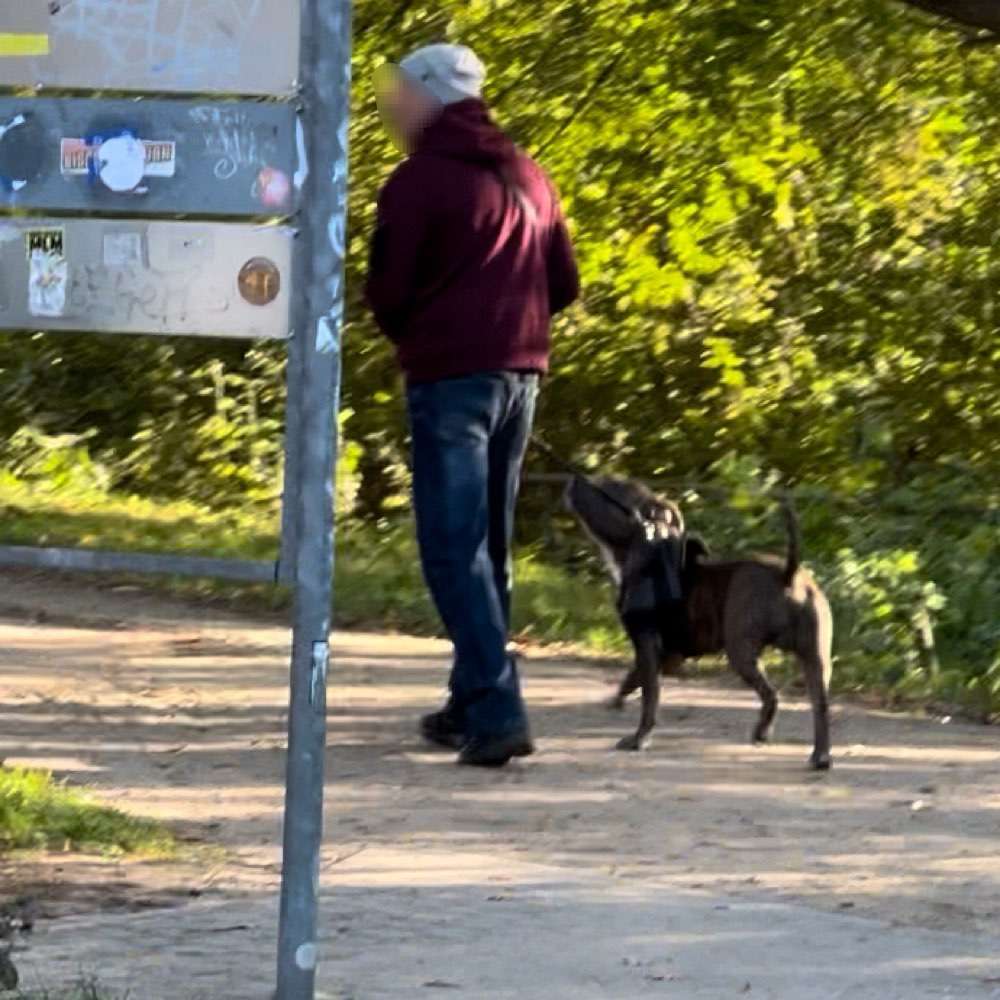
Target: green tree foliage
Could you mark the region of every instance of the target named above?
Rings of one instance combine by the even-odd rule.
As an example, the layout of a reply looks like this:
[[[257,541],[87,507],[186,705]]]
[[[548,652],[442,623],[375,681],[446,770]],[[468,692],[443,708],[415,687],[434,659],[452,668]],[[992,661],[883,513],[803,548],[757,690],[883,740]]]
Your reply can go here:
[[[495,67],[491,90],[500,116],[527,148],[538,153],[558,181],[575,226],[587,289],[586,305],[560,325],[555,371],[542,409],[546,434],[569,453],[590,454],[648,475],[706,470],[727,453],[754,453],[786,474],[849,490],[904,479],[913,464],[955,459],[995,469],[1000,413],[995,319],[998,87],[993,52],[965,53],[905,9],[891,3],[691,2],[668,5],[601,0],[525,5],[500,1],[408,7],[397,20],[380,20],[378,4],[362,7],[361,80],[374,61],[422,40],[447,35],[475,44]],[[378,341],[355,298],[352,343],[358,434],[393,436],[401,428],[386,346]],[[354,268],[361,268],[373,190],[389,156],[361,91],[357,118]]]
[[[879,634],[881,606],[914,601],[933,618],[967,675],[986,676],[998,638],[996,495],[1000,469],[1000,345],[996,312],[1000,257],[1000,65],[996,48],[956,45],[955,31],[914,10],[977,5],[885,0],[538,0],[362,0],[358,3],[345,398],[360,514],[378,518],[398,502],[405,477],[405,430],[391,350],[376,334],[360,298],[375,193],[395,159],[374,112],[367,81],[376,64],[425,42],[454,38],[475,46],[492,69],[489,94],[504,125],[549,168],[564,197],[576,236],[586,288],[585,302],[558,322],[554,368],[539,415],[544,436],[566,455],[631,474],[744,489],[782,480],[822,495],[822,515],[811,516],[810,550],[858,606],[846,614],[860,636]],[[191,496],[215,504],[274,496],[280,458],[281,349],[217,343],[6,337],[0,357],[0,432],[6,439],[28,424],[47,433],[89,434],[89,448],[122,486],[162,496]],[[911,655],[911,636],[884,652],[889,674]],[[913,631],[912,615],[903,611],[900,635]]]

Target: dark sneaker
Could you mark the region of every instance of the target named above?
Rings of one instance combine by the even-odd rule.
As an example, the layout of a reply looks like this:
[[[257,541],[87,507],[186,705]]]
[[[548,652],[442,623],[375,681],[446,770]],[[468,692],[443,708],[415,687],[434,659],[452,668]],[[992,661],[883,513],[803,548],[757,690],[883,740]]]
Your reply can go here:
[[[501,737],[482,738],[478,737],[470,738],[462,748],[457,761],[459,765],[485,767],[501,767],[507,764],[511,758],[530,756],[536,750],[526,730],[520,730]]]
[[[420,732],[429,743],[449,749],[461,749],[467,741],[463,728],[460,724],[456,712],[449,705],[442,710],[425,716],[420,721]]]

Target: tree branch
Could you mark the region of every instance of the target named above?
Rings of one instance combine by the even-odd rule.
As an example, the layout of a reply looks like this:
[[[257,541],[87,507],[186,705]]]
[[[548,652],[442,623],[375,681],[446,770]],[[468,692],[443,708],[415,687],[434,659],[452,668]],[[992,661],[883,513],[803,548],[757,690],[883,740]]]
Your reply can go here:
[[[624,57],[627,50],[624,46],[607,61],[601,71],[587,89],[572,111],[543,143],[533,151],[532,155],[538,157],[571,126],[590,101],[599,88],[609,79]]]
[[[902,0],[902,2],[930,13],[964,27],[988,33],[982,36],[975,36],[969,40],[971,44],[983,44],[1000,43],[1000,4],[995,0]]]

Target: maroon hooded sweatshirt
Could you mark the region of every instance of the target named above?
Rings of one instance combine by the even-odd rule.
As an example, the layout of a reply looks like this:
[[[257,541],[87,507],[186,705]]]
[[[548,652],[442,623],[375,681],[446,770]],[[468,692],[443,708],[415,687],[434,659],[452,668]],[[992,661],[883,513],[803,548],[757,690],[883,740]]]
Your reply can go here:
[[[394,171],[380,195],[366,293],[380,328],[395,342],[401,366],[412,384],[495,370],[544,371],[548,370],[550,318],[575,300],[579,293],[579,280],[572,247],[554,188],[543,171],[498,128],[482,101],[468,100],[448,106],[423,132],[411,155]]]

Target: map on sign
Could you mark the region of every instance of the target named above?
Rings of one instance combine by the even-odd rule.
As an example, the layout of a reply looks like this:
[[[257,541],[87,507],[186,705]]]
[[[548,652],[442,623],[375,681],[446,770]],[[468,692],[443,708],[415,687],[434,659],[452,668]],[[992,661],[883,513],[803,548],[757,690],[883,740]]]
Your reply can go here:
[[[288,0],[19,0],[0,6],[0,85],[32,85],[123,90],[215,92],[285,95],[292,93],[297,75],[299,40],[299,5]]]

